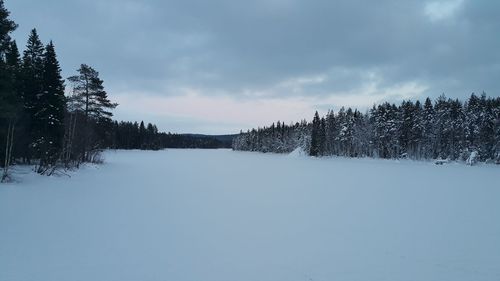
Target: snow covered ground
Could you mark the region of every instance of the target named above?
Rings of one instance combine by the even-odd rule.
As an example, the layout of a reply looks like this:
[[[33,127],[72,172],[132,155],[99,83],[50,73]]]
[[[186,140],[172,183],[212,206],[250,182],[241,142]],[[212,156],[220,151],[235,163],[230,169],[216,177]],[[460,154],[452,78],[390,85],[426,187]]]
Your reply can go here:
[[[473,167],[457,164],[438,166],[425,162],[371,160],[367,159],[316,159],[304,157],[238,152],[226,150],[168,150],[157,152],[129,151],[106,152],[106,165],[85,168],[69,177],[50,178],[26,174],[20,183],[0,185],[0,281],[91,281],[147,281],[151,280],[194,281],[273,281],[390,280],[461,281],[500,280],[500,167],[491,165]]]

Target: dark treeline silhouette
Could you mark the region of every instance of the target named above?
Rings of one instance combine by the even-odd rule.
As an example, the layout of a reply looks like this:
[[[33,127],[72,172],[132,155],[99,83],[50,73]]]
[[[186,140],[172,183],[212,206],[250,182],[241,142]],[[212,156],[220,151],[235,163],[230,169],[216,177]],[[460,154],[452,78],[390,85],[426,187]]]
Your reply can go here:
[[[107,135],[104,139],[103,147],[115,149],[134,149],[157,150],[167,148],[231,148],[232,137],[226,140],[222,139],[217,136],[192,135],[184,134],[176,134],[159,132],[155,124],[148,123],[146,126],[143,121],[139,122],[120,122],[115,121],[107,125]]]
[[[82,64],[75,75],[68,78],[70,95],[65,95],[66,87],[58,60],[53,42],[43,45],[35,28],[31,31],[22,57],[16,43],[9,35],[18,27],[9,17],[10,13],[4,6],[4,0],[0,1],[0,164],[3,169],[1,181],[9,180],[9,166],[17,163],[35,165],[36,173],[50,175],[60,168],[64,169],[77,168],[84,162],[101,162],[100,151],[105,148],[141,149],[182,148],[211,148],[230,147],[227,141],[223,141],[216,138],[208,137],[160,133],[155,125],[151,124],[112,121],[112,111],[118,105],[110,101],[97,71],[88,65]]]
[[[22,57],[15,41],[11,39],[10,34],[18,27],[9,17],[9,12],[4,6],[4,1],[0,0],[0,144],[2,148],[0,152],[1,165],[3,168],[2,181],[8,179],[9,166],[17,159],[28,164],[32,163],[36,164],[36,171],[41,174],[52,174],[56,166],[63,162],[69,166],[69,160],[73,160],[88,151],[86,146],[75,143],[71,151],[67,151],[67,142],[71,140],[67,135],[69,129],[65,122],[65,115],[79,111],[81,107],[76,107],[74,111],[67,108],[67,100],[65,96],[65,87],[56,53],[54,44],[51,42],[44,46],[40,40],[36,29],[32,30]],[[106,93],[102,91],[99,100],[95,102],[94,108],[99,109],[105,107]],[[75,130],[82,130],[82,125],[75,126]],[[76,97],[82,93],[75,93]]]
[[[36,173],[50,175],[58,168],[74,168],[85,162],[100,162],[99,153],[109,132],[106,125],[111,123],[112,111],[117,105],[109,100],[98,72],[88,65],[82,64],[75,75],[67,79],[72,90],[69,96],[65,96],[66,86],[61,74],[61,69],[57,58],[55,46],[52,41],[45,45],[41,42],[37,30],[33,29],[29,35],[25,49],[21,56],[16,42],[9,36],[18,26],[9,18],[10,12],[4,7],[4,1],[0,0],[0,148],[0,165],[3,169],[1,181],[9,180],[9,166],[18,163],[35,165]]]
[[[401,105],[386,103],[375,106],[365,114],[357,110],[341,108],[337,113],[330,111],[323,118],[316,112],[312,122],[303,122],[290,125],[286,125],[279,122],[268,127],[251,130],[236,137],[233,142],[233,149],[238,150],[267,152],[288,153],[299,147],[306,151],[312,156],[333,156],[389,158],[434,159],[474,161],[486,161],[500,163],[500,98],[488,98],[484,93],[480,96],[472,94],[466,102],[446,98],[443,94],[433,103],[428,97],[422,105],[419,101],[403,101]]]
[[[98,72],[91,67],[83,64],[77,71],[77,75],[68,78],[73,90],[69,98],[65,94],[66,85],[61,75],[61,70],[53,42],[43,45],[35,28],[31,31],[24,51],[21,57],[16,42],[8,35],[17,28],[16,24],[8,18],[9,12],[5,9],[3,1],[0,0],[0,144],[2,148],[0,151],[1,167],[3,167],[2,181],[9,180],[9,166],[17,162],[34,165],[37,173],[51,175],[58,167],[65,168],[77,167],[84,162],[94,162],[99,160],[99,153],[106,128],[102,125],[110,122],[113,113],[109,112],[117,106],[109,100]]]

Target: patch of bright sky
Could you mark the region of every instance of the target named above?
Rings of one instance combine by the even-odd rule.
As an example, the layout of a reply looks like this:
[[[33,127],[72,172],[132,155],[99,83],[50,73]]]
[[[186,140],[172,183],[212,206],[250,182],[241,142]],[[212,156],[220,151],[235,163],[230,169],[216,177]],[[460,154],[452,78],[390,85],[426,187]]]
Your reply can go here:
[[[434,22],[449,19],[453,17],[460,9],[464,5],[465,0],[444,0],[440,1],[433,1],[426,3],[424,11],[426,15],[430,20]]]
[[[207,95],[202,90],[186,88],[180,90],[182,94],[174,96],[159,96],[139,95],[135,93],[121,94],[118,98],[119,107],[116,116],[134,114],[138,116],[144,115],[143,109],[148,108],[148,114],[159,119],[172,118],[203,125],[197,133],[220,134],[232,133],[260,126],[267,126],[279,120],[286,123],[296,122],[304,119],[311,120],[313,112],[317,110],[324,115],[329,109],[338,110],[341,106],[356,108],[364,112],[376,104],[386,101],[394,101],[398,102],[405,99],[414,99],[422,97],[427,89],[425,85],[415,81],[394,85],[390,87],[381,87],[381,81],[376,75],[372,75],[370,80],[365,82],[361,87],[349,91],[332,93],[326,96],[312,96],[296,95],[281,97],[272,94],[273,89],[254,94],[252,99],[235,98],[228,94]],[[300,91],[300,85],[306,85],[310,83],[320,83],[324,79],[320,76],[293,79],[280,84],[279,89],[283,90],[285,86],[294,91]],[[177,132],[186,132],[179,128],[170,128]]]

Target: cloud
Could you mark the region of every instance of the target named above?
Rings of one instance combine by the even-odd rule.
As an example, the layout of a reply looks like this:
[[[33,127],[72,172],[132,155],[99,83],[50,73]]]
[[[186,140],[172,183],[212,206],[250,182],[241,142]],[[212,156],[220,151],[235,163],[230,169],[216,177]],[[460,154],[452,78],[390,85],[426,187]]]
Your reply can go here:
[[[440,0],[436,1],[432,1],[425,4],[425,13],[431,21],[439,21],[448,19],[453,17],[458,12],[460,8],[462,8],[465,0]]]
[[[158,112],[157,118],[178,120],[178,126],[165,121],[165,130],[183,125],[196,129],[196,122],[209,126],[221,122],[187,110],[190,101],[201,106],[202,101],[209,110],[216,112],[224,108],[235,124],[261,124],[263,118],[291,120],[312,111],[342,104],[363,107],[378,101],[428,96],[435,97],[444,92],[450,97],[465,98],[473,91],[498,96],[500,91],[500,38],[496,35],[500,27],[497,13],[500,9],[500,1],[472,0],[387,0],[373,1],[351,0],[262,0],[250,1],[228,0],[106,0],[48,0],[44,1],[10,0],[5,3],[20,26],[15,36],[20,46],[24,45],[29,29],[37,26],[45,42],[54,39],[65,76],[72,75],[81,63],[87,63],[99,70],[111,97],[121,101],[134,98],[176,104],[177,108],[166,108],[175,115],[164,116]],[[120,118],[131,119],[147,113],[157,105],[137,102],[136,107],[126,105],[126,100],[117,112]],[[266,102],[273,105],[280,100],[289,105],[272,115],[261,113],[251,118],[245,109]],[[298,109],[294,103],[305,103]],[[183,112],[175,111],[184,106]]]
[[[305,119],[310,119],[315,110],[325,113],[330,109],[337,110],[342,106],[356,108],[363,111],[369,110],[372,105],[386,101],[397,101],[410,99],[421,98],[427,87],[415,81],[386,87],[382,86],[381,80],[375,73],[371,73],[366,81],[357,88],[348,91],[336,92],[320,95],[291,95],[284,97],[273,94],[274,91],[293,90],[306,85],[322,83],[324,77],[311,77],[297,78],[283,83],[277,88],[271,88],[261,92],[232,95],[228,93],[220,93],[207,95],[202,89],[178,89],[179,95],[171,96],[139,95],[141,93],[128,93],[120,95],[117,100],[120,105],[117,113],[119,117],[130,115],[136,116],[140,119],[148,118],[158,120],[174,120],[183,124],[190,123],[191,129],[195,123],[199,125],[194,127],[199,133],[219,133],[236,132],[242,129],[266,126],[272,122],[281,121],[287,123],[291,123]],[[182,132],[189,130],[181,126],[174,128]],[[161,123],[159,125],[172,128],[172,124]],[[252,96],[242,100],[242,95]]]

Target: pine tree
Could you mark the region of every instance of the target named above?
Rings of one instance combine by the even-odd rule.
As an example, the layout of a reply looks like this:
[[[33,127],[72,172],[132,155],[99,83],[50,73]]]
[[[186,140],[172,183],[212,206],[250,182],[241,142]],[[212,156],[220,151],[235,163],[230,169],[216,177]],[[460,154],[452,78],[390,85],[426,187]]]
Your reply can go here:
[[[312,156],[319,156],[320,154],[321,138],[320,133],[321,135],[321,123],[319,115],[317,111],[316,111],[313,119],[312,126],[311,137],[311,141],[309,155]]]
[[[63,145],[65,102],[66,104],[64,93],[65,88],[63,80],[61,76],[61,71],[53,43],[51,41],[46,48],[44,56],[44,65],[42,86],[43,90],[38,100],[39,110],[36,114],[35,126],[36,130],[36,140],[38,152],[40,156],[40,162],[38,172],[42,174],[46,173],[50,175],[54,171],[56,162],[61,156]]]
[[[376,107],[376,111],[372,113],[374,116],[374,138],[377,145],[376,147],[378,157],[385,158],[389,158],[393,157],[394,141],[396,137],[394,133],[395,128],[393,125],[393,117],[392,108],[389,103],[385,103]]]
[[[348,108],[345,113],[345,117],[344,121],[342,125],[343,128],[341,132],[341,137],[340,141],[342,146],[343,146],[343,151],[342,155],[344,156],[351,157],[355,155],[354,149],[355,145],[354,144],[355,118],[355,112],[351,109],[353,108]]]
[[[410,150],[410,157],[414,159],[420,159],[422,156],[423,141],[424,143],[423,136],[424,125],[423,118],[423,109],[421,103],[417,100],[414,105],[413,116],[413,125],[410,132],[409,144]]]
[[[464,131],[465,118],[462,103],[457,99],[455,100],[449,100],[449,114],[450,122],[449,120],[450,132],[449,146],[450,148],[450,158],[454,160],[459,159],[463,152],[465,147],[465,129]]]
[[[146,144],[145,144],[147,136],[146,135],[146,128],[144,122],[145,121],[141,121],[141,122],[139,126],[139,148],[142,149],[146,149]]]
[[[369,140],[371,148],[370,154],[371,156],[376,158],[380,157],[380,148],[381,146],[379,138],[379,134],[378,121],[380,117],[378,115],[378,107],[374,104],[371,109],[368,112],[368,120],[370,128],[368,129],[369,135]]]
[[[98,119],[105,118],[109,118],[113,115],[109,110],[113,109],[118,105],[109,101],[106,91],[104,90],[103,81],[99,77],[99,73],[89,66],[84,64],[82,64],[80,68],[77,70],[79,74],[68,78],[69,81],[73,83],[74,89],[75,100],[80,110],[82,110],[87,118],[93,118]]]
[[[435,117],[434,108],[433,104],[430,98],[427,97],[424,106],[422,116],[422,125],[423,133],[422,149],[423,153],[422,157],[425,159],[436,158],[437,156],[435,150],[435,144],[436,134],[434,125],[435,121]]]
[[[78,70],[78,74],[67,79],[73,84],[73,95],[71,98],[73,110],[77,112],[81,112],[83,116],[82,134],[84,137],[80,150],[81,161],[92,161],[93,155],[90,151],[95,151],[96,131],[90,126],[91,121],[98,123],[105,121],[109,121],[112,116],[110,110],[115,108],[117,104],[111,102],[108,98],[106,91],[104,90],[103,81],[99,77],[99,73],[89,66],[84,64],[83,63]]]
[[[25,127],[26,135],[23,139],[22,148],[21,148],[28,163],[33,156],[38,157],[41,155],[34,155],[36,145],[35,141],[37,136],[36,134],[37,130],[36,126],[37,112],[41,111],[43,106],[40,102],[40,97],[43,91],[44,47],[40,40],[36,29],[33,29],[30,34],[26,48],[23,54],[21,73],[22,87],[22,95],[24,106],[23,123]]]
[[[11,39],[10,34],[18,27],[13,21],[9,19],[10,12],[4,6],[4,1],[0,0],[0,142],[5,149],[1,149],[0,158],[4,161],[0,161],[0,166],[4,167],[0,181],[8,180],[9,175],[8,172],[12,154],[16,121],[19,109],[19,103],[18,94],[16,90],[16,86],[18,62],[13,61],[13,58],[16,57],[17,47]]]
[[[336,141],[337,145],[337,155],[346,156],[348,137],[349,126],[348,125],[348,118],[347,113],[344,107],[342,107],[337,114],[337,119],[338,129]]]
[[[17,45],[16,41],[12,41],[9,46],[5,54],[6,62],[6,63],[10,68],[11,66],[11,71],[14,75],[18,76],[20,75],[21,67],[21,59],[19,51]],[[20,81],[17,81],[18,85]]]
[[[493,114],[495,117],[495,145],[494,154],[495,152],[494,158],[496,163],[500,165],[500,98],[496,98],[493,102],[494,113]]]
[[[403,101],[401,107],[401,127],[400,142],[401,148],[404,153],[409,154],[413,147],[411,147],[411,137],[412,131],[414,127],[415,118],[414,113],[414,104],[410,101]]]
[[[336,148],[337,147],[336,142],[338,135],[337,121],[333,110],[329,110],[327,114],[326,119],[326,136],[325,145],[326,153],[329,155],[334,155],[337,153]]]
[[[359,116],[356,122],[357,126],[356,127],[355,134],[358,146],[359,156],[366,157],[373,157],[373,148],[374,150],[372,135],[371,136],[372,129],[372,125],[369,114],[361,114],[359,111]]]
[[[320,124],[318,136],[318,145],[319,155],[325,155],[326,134],[326,121],[324,117],[323,116],[320,120]]]
[[[435,116],[436,120],[435,124],[436,134],[436,148],[437,156],[442,159],[447,159],[449,155],[449,138],[451,129],[450,125],[449,110],[448,112],[449,106],[448,101],[445,95],[443,94],[439,96],[435,103]]]
[[[152,149],[154,150],[159,149],[158,145],[155,141],[157,137],[158,131],[155,125],[154,125],[150,123],[149,122],[146,128],[146,141],[145,139],[147,149]]]
[[[9,20],[10,12],[5,8],[4,4],[4,0],[0,0],[0,56],[3,60],[6,52],[9,48],[11,41],[10,33],[11,33],[17,28],[17,24],[13,21],[10,18]]]

